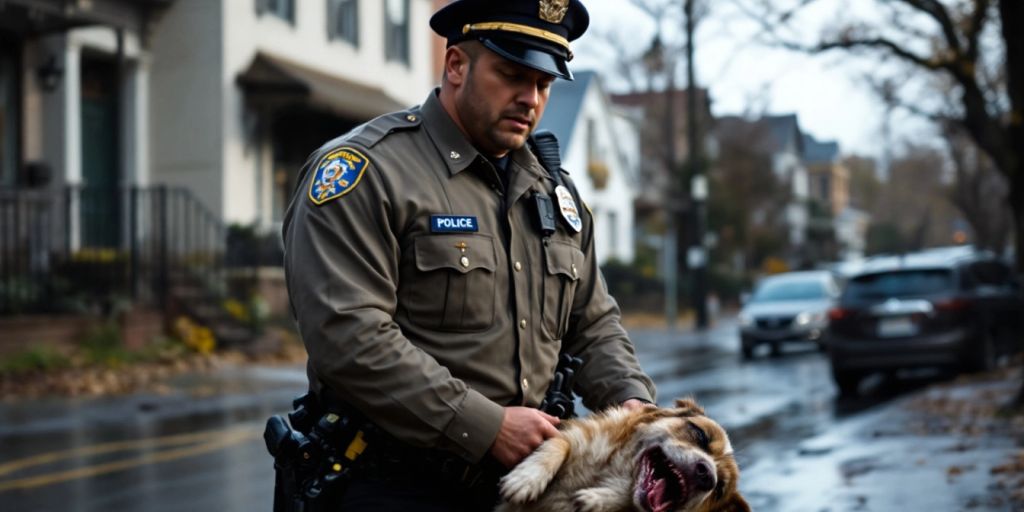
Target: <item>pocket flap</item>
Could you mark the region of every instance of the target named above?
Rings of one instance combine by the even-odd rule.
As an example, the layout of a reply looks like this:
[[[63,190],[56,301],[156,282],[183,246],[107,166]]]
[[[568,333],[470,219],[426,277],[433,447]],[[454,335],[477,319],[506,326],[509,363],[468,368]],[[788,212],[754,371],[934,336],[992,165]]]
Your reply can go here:
[[[584,259],[584,255],[580,249],[569,243],[551,240],[548,244],[545,251],[546,264],[548,273],[552,275],[562,275],[570,280],[575,281],[579,279]]]
[[[416,264],[418,270],[426,272],[445,268],[457,271],[464,274],[470,271],[479,269],[493,272],[496,267],[495,250],[493,240],[490,236],[477,234],[471,235],[427,235],[416,238],[414,244]]]

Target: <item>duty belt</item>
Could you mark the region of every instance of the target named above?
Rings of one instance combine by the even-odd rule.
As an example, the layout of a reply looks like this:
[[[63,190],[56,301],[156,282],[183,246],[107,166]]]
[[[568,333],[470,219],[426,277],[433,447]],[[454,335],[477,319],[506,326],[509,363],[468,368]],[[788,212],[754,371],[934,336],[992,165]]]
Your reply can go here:
[[[470,490],[493,488],[506,471],[495,461],[489,458],[479,463],[471,463],[459,457],[444,451],[409,447],[399,442],[393,442],[369,451],[355,473],[355,477],[364,477],[369,479],[390,481],[419,480],[430,480]]]
[[[361,456],[357,465],[353,469],[353,477],[387,481],[398,480],[430,480],[467,489],[494,487],[499,479],[508,471],[487,455],[481,463],[471,463],[447,451],[425,448],[416,448],[389,435],[380,428],[373,427],[375,433],[367,450]],[[335,398],[331,392],[322,392],[317,398],[320,407],[325,410],[353,410],[348,404]]]

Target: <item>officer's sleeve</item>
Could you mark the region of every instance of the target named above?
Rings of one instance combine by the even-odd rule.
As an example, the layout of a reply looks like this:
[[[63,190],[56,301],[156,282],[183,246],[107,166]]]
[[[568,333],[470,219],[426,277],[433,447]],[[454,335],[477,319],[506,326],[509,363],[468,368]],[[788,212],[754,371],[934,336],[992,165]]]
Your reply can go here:
[[[563,340],[565,344],[564,351],[583,358],[584,363],[576,382],[576,392],[583,398],[584,406],[594,411],[632,398],[655,402],[655,388],[651,379],[641,370],[634,347],[621,323],[621,312],[615,300],[610,296],[595,257],[593,219],[589,212],[582,212],[584,216],[584,229],[581,234],[584,263],[573,302],[568,333]]]
[[[343,196],[318,206],[307,196],[320,159],[316,154],[306,165],[284,227],[286,278],[295,318],[308,353],[311,373],[321,382],[367,415],[371,420],[396,437],[415,446],[447,449],[472,462],[483,458],[498,434],[505,410],[453,376],[432,357],[410,343],[393,320],[396,309],[400,243],[395,234],[404,225],[390,199],[396,196],[371,161],[360,181]]]

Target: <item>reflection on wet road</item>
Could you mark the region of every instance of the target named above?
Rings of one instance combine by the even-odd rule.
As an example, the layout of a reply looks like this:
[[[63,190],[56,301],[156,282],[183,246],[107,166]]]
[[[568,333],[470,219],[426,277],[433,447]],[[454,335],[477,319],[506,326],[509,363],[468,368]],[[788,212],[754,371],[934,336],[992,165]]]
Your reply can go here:
[[[303,369],[236,368],[173,385],[171,395],[123,397],[89,401],[59,400],[27,404],[0,404],[0,511],[176,511],[269,510],[272,502],[272,463],[260,438],[264,421],[271,414],[287,412],[291,399],[305,389],[305,375]],[[755,489],[750,498],[758,510],[800,510],[779,502],[777,495],[759,490],[774,486],[779,478],[772,470],[784,454],[816,449],[802,445],[807,439],[829,432],[845,421],[871,412],[871,407],[915,388],[925,381],[869,382],[866,397],[852,402],[836,402],[826,358],[813,348],[788,350],[782,357],[740,362],[734,324],[727,320],[705,334],[634,331],[633,336],[642,365],[658,384],[660,403],[669,404],[677,397],[694,396],[712,416],[729,429],[744,475],[743,488]],[[836,485],[835,469],[807,485]],[[834,461],[820,457],[806,463],[836,466]]]

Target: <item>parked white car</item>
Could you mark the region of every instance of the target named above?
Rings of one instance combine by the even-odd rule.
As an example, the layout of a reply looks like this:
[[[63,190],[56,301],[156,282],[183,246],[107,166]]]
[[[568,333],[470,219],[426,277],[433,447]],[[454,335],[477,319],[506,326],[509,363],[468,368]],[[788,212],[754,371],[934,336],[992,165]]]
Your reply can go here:
[[[783,342],[815,342],[824,351],[823,337],[829,322],[828,313],[838,298],[840,291],[839,286],[833,274],[827,271],[788,272],[768,277],[760,282],[751,296],[746,302],[739,315],[739,326],[742,355],[744,359],[752,358],[756,347],[761,344],[770,344],[772,356],[780,355]]]

